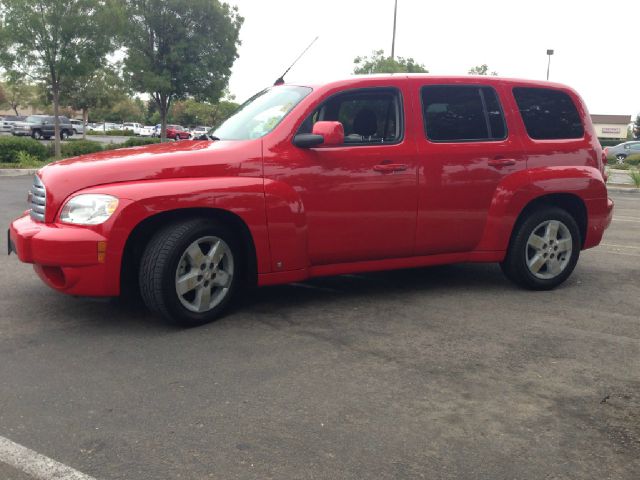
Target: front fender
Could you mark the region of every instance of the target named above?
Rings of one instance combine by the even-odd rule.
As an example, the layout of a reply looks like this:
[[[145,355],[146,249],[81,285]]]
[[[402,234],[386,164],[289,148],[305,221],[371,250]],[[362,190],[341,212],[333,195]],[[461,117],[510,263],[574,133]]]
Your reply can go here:
[[[581,166],[561,166],[557,167],[546,167],[519,171],[503,179],[496,189],[489,210],[485,229],[477,250],[484,251],[506,251],[508,246],[513,228],[520,214],[529,203],[546,195],[555,194],[570,194],[580,198],[585,204],[589,216],[589,206],[596,202],[606,204],[607,194],[606,186],[599,170],[593,167]]]
[[[119,280],[122,257],[127,240],[136,226],[146,219],[157,214],[184,209],[197,208],[208,208],[228,211],[236,215],[246,224],[253,239],[255,247],[258,273],[271,272],[271,266],[265,208],[264,183],[262,178],[248,177],[217,177],[213,178],[185,178],[109,184],[88,188],[76,193],[101,193],[113,195],[120,199],[119,207],[113,217],[100,228],[108,239],[106,255],[109,281],[116,282],[115,291],[119,291]]]

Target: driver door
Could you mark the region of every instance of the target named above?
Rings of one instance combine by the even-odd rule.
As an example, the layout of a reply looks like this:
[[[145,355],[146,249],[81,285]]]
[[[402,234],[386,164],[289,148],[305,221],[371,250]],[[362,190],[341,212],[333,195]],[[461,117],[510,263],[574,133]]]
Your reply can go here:
[[[382,87],[350,90],[329,97],[306,119],[298,133],[310,133],[315,121],[340,121],[345,129],[345,142],[340,146],[303,148],[287,145],[288,155],[265,156],[264,169],[265,178],[286,183],[294,189],[301,199],[307,224],[308,254],[310,266],[412,256],[414,246],[418,198],[417,191],[417,155],[415,143],[406,135],[403,94],[399,88]]]

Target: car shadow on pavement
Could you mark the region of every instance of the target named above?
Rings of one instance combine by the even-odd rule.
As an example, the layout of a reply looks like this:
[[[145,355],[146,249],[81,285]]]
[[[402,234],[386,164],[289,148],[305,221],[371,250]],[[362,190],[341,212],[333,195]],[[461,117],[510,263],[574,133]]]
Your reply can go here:
[[[458,292],[482,291],[484,295],[500,294],[518,289],[504,278],[498,266],[493,264],[458,264],[443,266],[334,276],[317,278],[302,282],[255,289],[241,297],[227,315],[210,325],[231,327],[239,321],[261,321],[261,317],[282,318],[286,324],[288,318],[309,316],[309,311],[323,311],[374,305],[378,302],[381,307],[411,303],[416,295],[454,295]],[[48,310],[54,318],[70,315],[77,319],[81,319],[84,326],[98,327],[105,330],[132,331],[142,334],[162,334],[183,329],[158,318],[148,311],[140,301],[123,301],[119,299],[99,299],[77,298],[56,295],[57,299]]]

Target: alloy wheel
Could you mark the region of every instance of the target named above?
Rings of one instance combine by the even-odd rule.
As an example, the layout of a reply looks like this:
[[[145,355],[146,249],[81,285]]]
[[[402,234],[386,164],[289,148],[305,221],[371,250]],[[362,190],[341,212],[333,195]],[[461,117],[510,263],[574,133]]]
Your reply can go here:
[[[211,310],[221,303],[229,293],[234,273],[234,264],[232,251],[225,241],[215,236],[207,236],[195,240],[183,253],[178,263],[175,278],[175,286],[178,297],[182,305],[191,312],[203,313]]]
[[[526,263],[531,274],[540,279],[553,279],[562,273],[568,265],[572,255],[573,241],[569,228],[563,223],[557,220],[547,220],[538,225],[532,232],[527,241],[526,248]]]

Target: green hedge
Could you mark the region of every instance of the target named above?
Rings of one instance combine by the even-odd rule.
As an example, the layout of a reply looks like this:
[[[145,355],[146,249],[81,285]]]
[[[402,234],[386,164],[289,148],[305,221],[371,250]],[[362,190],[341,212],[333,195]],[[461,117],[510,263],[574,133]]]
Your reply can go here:
[[[44,160],[49,156],[49,152],[46,146],[40,142],[30,138],[10,137],[0,137],[0,163],[18,163],[18,156],[19,152],[24,152],[40,160]]]
[[[134,136],[134,132],[130,130],[110,130],[105,132],[101,131],[87,131],[87,135],[108,136]]]
[[[599,139],[599,141],[602,147],[609,147],[618,145],[627,141],[628,140],[608,139]]]
[[[61,145],[61,152],[63,157],[73,157],[81,155],[99,152],[103,151],[103,146],[99,143],[94,141],[84,140],[78,140],[71,142],[65,143]]]
[[[640,166],[640,154],[632,154],[634,155],[629,155],[625,160],[625,162],[631,165],[638,166]]]
[[[127,147],[142,146],[151,144],[160,143],[160,139],[158,138],[135,137],[134,138],[130,138],[125,141],[122,145],[123,147]]]

